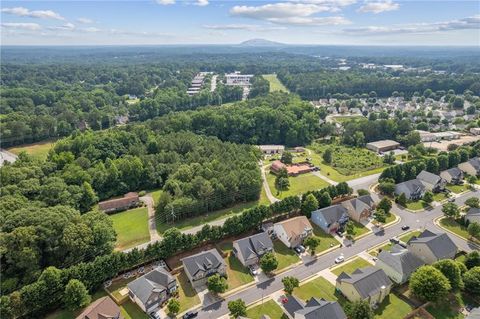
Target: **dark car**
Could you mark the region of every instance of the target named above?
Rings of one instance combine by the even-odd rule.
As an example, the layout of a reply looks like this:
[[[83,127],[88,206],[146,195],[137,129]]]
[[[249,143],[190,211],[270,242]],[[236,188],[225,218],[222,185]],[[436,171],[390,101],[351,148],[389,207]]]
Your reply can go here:
[[[198,316],[198,312],[190,311],[188,312],[183,315],[183,319],[189,319],[194,318]]]
[[[400,228],[403,230],[407,230],[410,229],[410,226],[406,225],[404,225]]]
[[[149,314],[150,318],[155,319],[161,319],[161,318],[158,314],[157,312],[152,312]]]
[[[399,239],[395,238],[390,238],[390,242],[394,244],[398,244],[399,243]]]

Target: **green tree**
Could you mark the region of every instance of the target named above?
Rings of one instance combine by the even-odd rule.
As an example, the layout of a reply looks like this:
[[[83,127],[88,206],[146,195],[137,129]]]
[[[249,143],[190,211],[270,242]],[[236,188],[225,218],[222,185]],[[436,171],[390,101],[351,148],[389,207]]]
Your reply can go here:
[[[91,300],[91,298],[84,284],[80,281],[75,279],[71,279],[68,283],[65,288],[64,295],[64,304],[67,309],[71,310],[75,310],[83,307],[89,304]]]
[[[167,305],[168,312],[173,315],[177,315],[180,310],[180,303],[178,299],[174,298],[170,298]]]
[[[331,205],[332,200],[329,193],[326,191],[322,191],[320,195],[318,201],[318,207],[322,208],[327,207]]]
[[[319,238],[315,236],[309,236],[304,240],[303,244],[310,249],[312,257],[314,255],[315,255],[316,250],[318,246],[319,246],[321,241],[320,238]]]
[[[465,262],[467,269],[470,269],[474,267],[480,266],[480,252],[475,250],[466,255]]]
[[[368,302],[363,300],[362,300],[357,301],[352,303],[348,303],[346,307],[345,308],[345,312],[347,315],[349,319],[373,319],[374,317],[374,313]]]
[[[392,207],[392,203],[390,199],[386,197],[383,197],[378,204],[377,207],[385,212],[385,214],[389,215]]]
[[[316,198],[313,194],[308,194],[302,202],[301,208],[302,214],[308,217],[306,218],[310,218],[312,212],[319,208],[319,204]]]
[[[374,214],[374,219],[379,223],[385,223],[387,218],[386,214],[385,214],[384,210],[377,207],[377,208]]]
[[[331,148],[327,148],[324,152],[322,156],[323,160],[328,164],[332,163],[332,153],[333,153]]]
[[[395,183],[394,183],[390,181],[381,181],[379,184],[379,189],[382,194],[387,195],[391,195],[394,193],[395,187]]]
[[[207,279],[207,287],[209,291],[215,294],[217,294],[225,292],[228,288],[228,283],[226,279],[218,274],[214,274]]]
[[[461,269],[457,262],[453,260],[449,259],[444,259],[437,262],[433,264],[434,267],[441,271],[444,276],[448,279],[452,289],[462,289],[464,285],[463,282]]]
[[[241,299],[235,299],[237,300],[229,301],[228,304],[228,308],[232,317],[235,318],[242,317],[246,316],[247,308],[245,302]]]
[[[433,202],[434,198],[434,196],[432,192],[431,191],[427,191],[427,193],[426,191],[423,197],[423,201],[429,204]]]
[[[368,195],[371,193],[368,190],[364,189],[359,189],[357,190],[358,196],[363,196]]]
[[[282,154],[281,158],[281,162],[285,164],[292,164],[293,160],[293,156],[291,152],[286,151]]]
[[[264,273],[269,274],[276,269],[277,269],[278,265],[278,261],[275,255],[275,253],[271,252],[269,252],[265,254],[260,258],[260,267]]]
[[[466,205],[472,208],[479,208],[480,206],[480,199],[477,197],[469,197],[465,202]]]
[[[396,201],[398,204],[404,207],[408,206],[407,205],[407,199],[405,194],[403,193],[401,193],[398,197],[397,195]]]
[[[480,267],[478,266],[472,268],[465,273],[463,278],[465,286],[465,289],[473,295],[477,295],[476,296],[480,295]]]
[[[284,290],[287,294],[291,295],[292,294],[294,289],[298,287],[299,287],[299,280],[296,278],[292,276],[287,276],[282,279],[282,282],[284,286]]]
[[[353,235],[354,237],[356,233],[354,224],[350,219],[345,225],[345,229],[348,236],[348,237],[353,238]]]
[[[454,203],[449,203],[451,202],[444,204],[442,208],[442,211],[447,218],[451,218],[455,219],[459,217],[460,212],[458,207],[459,206]]]
[[[480,224],[476,222],[475,222],[468,224],[467,230],[470,236],[471,236],[478,239],[479,237],[480,239]]]
[[[409,287],[413,294],[425,301],[430,301],[434,302],[445,298],[448,293],[451,289],[451,286],[448,279],[436,268],[432,266],[427,265],[419,268],[414,272],[410,278]]]

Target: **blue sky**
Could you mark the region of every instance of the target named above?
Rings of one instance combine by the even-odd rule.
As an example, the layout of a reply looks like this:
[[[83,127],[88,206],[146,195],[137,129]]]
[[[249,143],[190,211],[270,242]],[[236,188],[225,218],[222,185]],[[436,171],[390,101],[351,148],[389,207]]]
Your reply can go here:
[[[471,45],[480,46],[480,0],[464,1],[340,0],[277,0],[253,1],[181,0],[113,1],[1,1],[1,39],[3,45],[127,45],[144,44],[233,44],[253,38],[261,38],[291,44],[343,44],[366,45]]]

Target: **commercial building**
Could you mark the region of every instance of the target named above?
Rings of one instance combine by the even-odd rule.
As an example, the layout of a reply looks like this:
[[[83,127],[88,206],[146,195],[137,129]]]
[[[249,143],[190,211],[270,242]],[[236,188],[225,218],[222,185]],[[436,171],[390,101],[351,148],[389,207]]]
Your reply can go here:
[[[126,194],[125,193],[124,197],[100,202],[98,204],[100,210],[106,213],[111,213],[115,212],[129,209],[138,206],[139,202],[139,197],[138,193],[134,192],[130,192]]]
[[[397,142],[392,140],[379,140],[381,141],[371,142],[366,144],[366,148],[375,152],[379,153],[397,149],[400,145],[401,144]]]
[[[225,74],[226,81],[226,85],[233,86],[249,86],[251,78],[255,75],[247,74],[241,74],[241,73],[237,71],[229,74]]]
[[[258,147],[261,151],[262,153],[266,155],[283,154],[285,147],[282,145],[259,145]]]

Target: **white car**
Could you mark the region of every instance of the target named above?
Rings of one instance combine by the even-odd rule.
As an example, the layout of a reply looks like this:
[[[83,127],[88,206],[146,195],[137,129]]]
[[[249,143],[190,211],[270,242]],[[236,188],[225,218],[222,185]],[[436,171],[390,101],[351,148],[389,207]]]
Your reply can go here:
[[[345,260],[343,255],[338,256],[335,260],[335,264],[338,264],[344,262]]]

